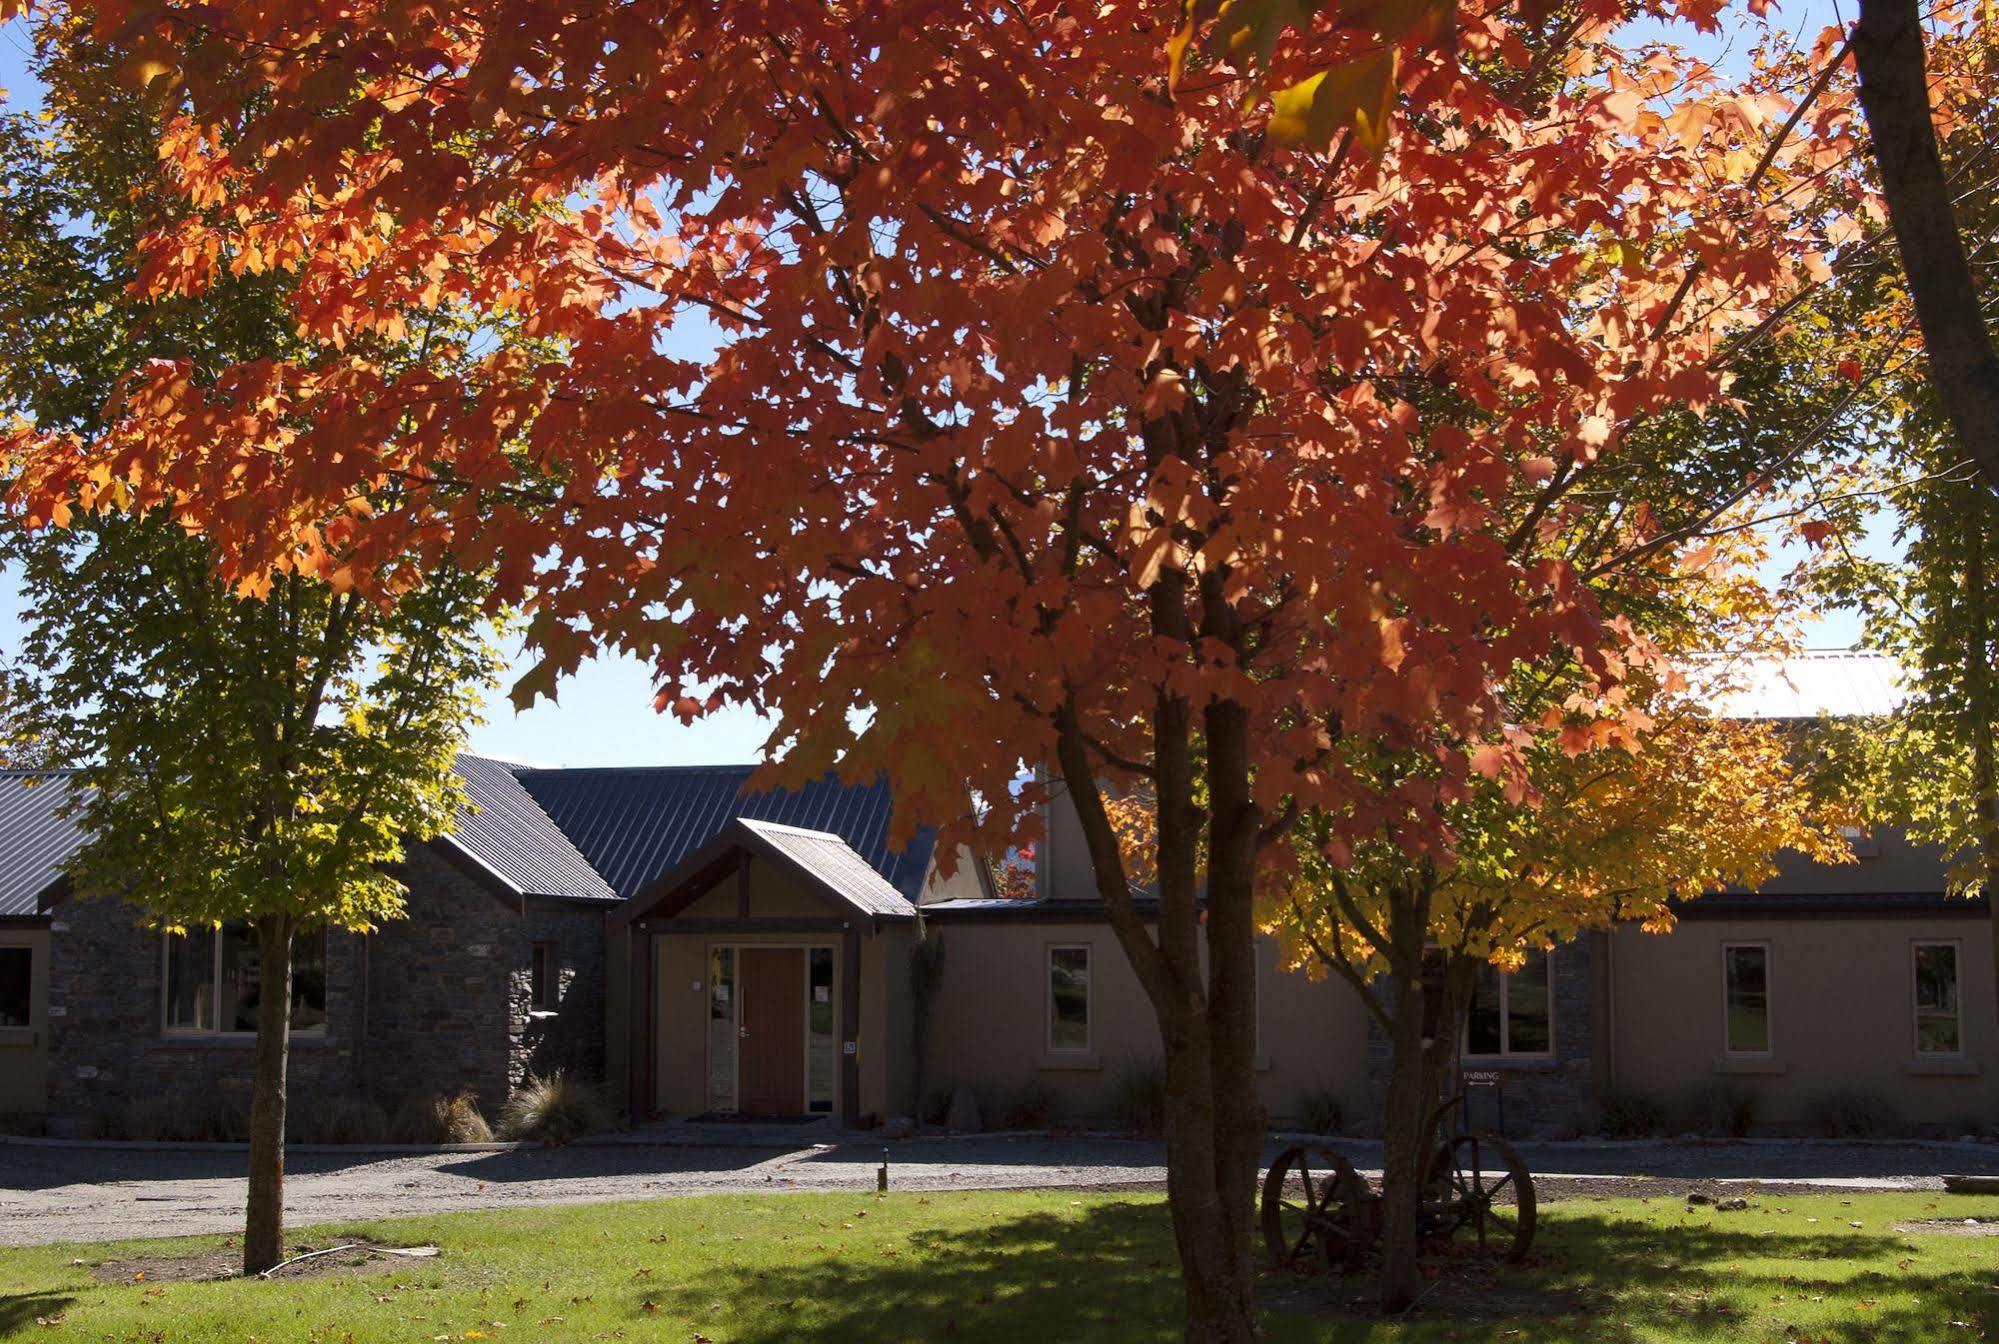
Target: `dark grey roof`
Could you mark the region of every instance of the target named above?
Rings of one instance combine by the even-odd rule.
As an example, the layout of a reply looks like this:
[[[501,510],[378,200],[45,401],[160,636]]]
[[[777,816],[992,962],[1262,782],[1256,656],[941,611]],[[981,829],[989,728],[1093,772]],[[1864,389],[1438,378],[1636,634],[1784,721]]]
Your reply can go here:
[[[617,895],[522,786],[507,763],[462,753],[455,764],[473,808],[460,816],[455,833],[438,838],[497,876],[518,894],[616,901]]]
[[[16,918],[38,914],[40,896],[63,878],[62,866],[82,844],[82,834],[72,822],[57,815],[57,809],[68,795],[67,773],[0,770],[0,918]]]
[[[755,766],[544,769],[522,768],[513,772],[546,813],[620,897],[630,897],[673,869],[739,817],[835,835],[907,901],[918,900],[928,869],[935,835],[922,831],[904,851],[891,850],[888,841],[891,796],[886,780],[865,785],[843,784],[831,775],[794,791],[744,792]]]
[[[917,908],[837,835],[740,817],[733,824],[739,833],[745,832],[760,839],[770,852],[794,865],[829,892],[864,914],[877,917],[914,918]]]

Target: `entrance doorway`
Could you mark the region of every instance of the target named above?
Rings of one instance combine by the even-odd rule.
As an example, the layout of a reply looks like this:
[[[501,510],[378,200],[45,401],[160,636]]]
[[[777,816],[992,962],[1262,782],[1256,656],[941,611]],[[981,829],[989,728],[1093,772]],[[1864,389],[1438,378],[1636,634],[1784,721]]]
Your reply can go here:
[[[709,950],[707,1096],[709,1113],[769,1117],[796,1117],[834,1112],[838,1057],[836,1053],[833,949],[827,946],[766,944],[710,945]]]

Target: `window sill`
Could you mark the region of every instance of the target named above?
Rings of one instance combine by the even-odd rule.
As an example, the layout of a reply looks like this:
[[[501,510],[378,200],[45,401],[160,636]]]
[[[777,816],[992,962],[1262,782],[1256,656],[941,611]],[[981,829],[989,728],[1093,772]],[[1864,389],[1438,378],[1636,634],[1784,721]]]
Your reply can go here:
[[[31,1047],[39,1044],[39,1032],[30,1027],[0,1027],[0,1047]]]
[[[1467,1055],[1462,1057],[1462,1068],[1468,1071],[1548,1072],[1558,1069],[1560,1061],[1552,1056],[1477,1056]]]
[[[553,1009],[531,1009],[527,1014],[528,1021],[535,1022],[553,1020],[560,1016],[559,1010]]]
[[[1103,1068],[1101,1055],[1082,1051],[1046,1052],[1038,1061],[1037,1068],[1043,1071],[1099,1071]]]
[[[1713,1059],[1712,1069],[1714,1073],[1723,1075],[1780,1076],[1788,1072],[1787,1066],[1781,1058],[1745,1056],[1741,1057],[1724,1056]]]
[[[156,1043],[165,1047],[185,1047],[193,1049],[253,1049],[257,1039],[255,1033],[165,1033],[156,1037]],[[293,1033],[288,1040],[291,1048],[316,1049],[340,1045],[340,1039],[319,1032],[309,1033]]]
[[[1907,1060],[1902,1067],[1904,1074],[1914,1076],[1977,1076],[1982,1072],[1979,1063],[1974,1059],[1962,1056],[1936,1056],[1932,1057],[1918,1057]]]

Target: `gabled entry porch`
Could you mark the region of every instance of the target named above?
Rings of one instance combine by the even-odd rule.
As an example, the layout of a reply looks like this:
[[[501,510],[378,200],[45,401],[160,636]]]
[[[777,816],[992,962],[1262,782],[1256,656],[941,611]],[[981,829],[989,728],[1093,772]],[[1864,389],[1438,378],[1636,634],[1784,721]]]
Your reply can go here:
[[[610,1080],[636,1120],[659,1116],[791,1118],[835,1117],[845,1127],[866,1117],[908,1111],[908,951],[916,932],[917,909],[836,835],[737,817],[707,845],[625,903],[611,918]]]

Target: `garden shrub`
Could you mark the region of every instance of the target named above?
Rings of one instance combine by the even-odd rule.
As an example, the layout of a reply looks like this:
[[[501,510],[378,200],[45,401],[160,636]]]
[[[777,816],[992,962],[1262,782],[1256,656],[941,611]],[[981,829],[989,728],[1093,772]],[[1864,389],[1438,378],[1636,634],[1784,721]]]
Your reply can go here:
[[[1612,1088],[1600,1099],[1597,1129],[1602,1135],[1613,1138],[1637,1138],[1662,1134],[1667,1126],[1668,1108],[1664,1100],[1652,1093],[1630,1088]]]
[[[596,1086],[558,1071],[545,1078],[531,1075],[511,1093],[500,1112],[499,1133],[505,1138],[518,1141],[540,1141],[556,1145],[613,1128],[612,1109]]]
[[[1820,1132],[1827,1138],[1878,1138],[1895,1136],[1900,1131],[1900,1122],[1892,1102],[1879,1093],[1863,1089],[1844,1089],[1823,1094],[1814,1100],[1810,1111]]]
[[[1318,1135],[1336,1135],[1345,1133],[1346,1121],[1344,1102],[1338,1093],[1327,1085],[1307,1090],[1298,1100],[1296,1112],[1298,1125],[1303,1132]]]
[[[324,1144],[379,1144],[388,1140],[389,1118],[383,1107],[374,1101],[356,1097],[340,1096],[315,1109],[310,1120],[309,1141]]]
[[[1047,1129],[1053,1117],[1053,1098],[1045,1086],[1037,1079],[1031,1079],[1009,1102],[999,1117],[999,1127],[1008,1130]]]
[[[244,1142],[248,1140],[248,1117],[243,1109],[222,1096],[211,1094],[168,1093],[132,1099],[122,1110],[118,1126],[125,1140],[144,1142]]]
[[[1722,1085],[1701,1088],[1692,1098],[1687,1109],[1687,1130],[1709,1137],[1746,1137],[1753,1128],[1760,1109],[1760,1099],[1757,1093],[1744,1088]]]
[[[391,1137],[397,1142],[419,1144],[445,1144],[488,1142],[494,1137],[480,1110],[476,1096],[468,1087],[451,1096],[435,1093],[414,1093],[403,1100],[390,1126]]]
[[[1126,1063],[1114,1077],[1111,1118],[1118,1127],[1146,1137],[1156,1137],[1164,1132],[1166,1085],[1165,1067],[1162,1060],[1135,1059]]]

